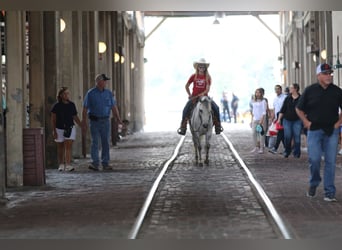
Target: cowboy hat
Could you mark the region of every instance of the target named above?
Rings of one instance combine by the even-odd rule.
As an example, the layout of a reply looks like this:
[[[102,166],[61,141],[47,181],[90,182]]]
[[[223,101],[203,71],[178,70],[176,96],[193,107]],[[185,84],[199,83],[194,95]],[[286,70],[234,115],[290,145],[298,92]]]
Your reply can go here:
[[[207,69],[209,67],[210,63],[207,63],[204,58],[203,58],[199,59],[199,60],[194,62],[193,65],[196,70],[198,65],[199,64],[204,64],[206,67]]]

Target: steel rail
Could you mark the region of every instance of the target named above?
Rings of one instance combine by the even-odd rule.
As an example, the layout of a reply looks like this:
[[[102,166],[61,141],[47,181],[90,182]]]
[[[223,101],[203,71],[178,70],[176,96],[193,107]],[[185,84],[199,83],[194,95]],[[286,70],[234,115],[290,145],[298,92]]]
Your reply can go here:
[[[281,217],[275,208],[273,204],[261,186],[256,180],[249,169],[248,168],[235,149],[232,144],[224,133],[221,133],[222,137],[224,138],[230,149],[239,163],[246,173],[250,181],[254,186],[260,196],[265,204],[274,221],[278,227],[284,238],[285,239],[292,239],[292,238]]]
[[[158,188],[160,182],[169,166],[176,158],[179,152],[179,150],[183,143],[185,139],[185,136],[182,136],[177,146],[174,151],[173,155],[171,157],[164,165],[158,176],[154,182],[142,207],[133,226],[131,231],[128,236],[128,239],[136,239],[136,237],[140,229],[144,219],[150,206],[154,196]]]

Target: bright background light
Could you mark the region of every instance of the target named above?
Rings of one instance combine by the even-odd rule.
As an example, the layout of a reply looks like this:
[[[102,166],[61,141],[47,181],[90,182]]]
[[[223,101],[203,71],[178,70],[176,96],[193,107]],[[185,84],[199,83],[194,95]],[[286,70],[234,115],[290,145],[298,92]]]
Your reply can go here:
[[[166,130],[176,130],[180,124],[182,110],[187,100],[187,95],[185,91],[185,85],[190,75],[194,73],[193,62],[203,57],[210,63],[209,72],[212,77],[212,85],[209,94],[222,109],[220,101],[223,91],[228,92],[229,102],[233,91],[240,99],[238,112],[243,113],[249,109],[249,101],[256,88],[263,87],[269,100],[269,104],[273,102],[274,94],[274,85],[281,83],[281,70],[282,66],[278,59],[280,55],[280,45],[278,39],[259,22],[254,16],[228,16],[219,19],[220,24],[213,25],[214,17],[169,18],[145,41],[144,56],[148,61],[145,65],[145,96],[146,122],[145,131]],[[275,32],[279,32],[279,15],[260,16]],[[157,25],[161,18],[145,17],[145,33],[147,34]]]

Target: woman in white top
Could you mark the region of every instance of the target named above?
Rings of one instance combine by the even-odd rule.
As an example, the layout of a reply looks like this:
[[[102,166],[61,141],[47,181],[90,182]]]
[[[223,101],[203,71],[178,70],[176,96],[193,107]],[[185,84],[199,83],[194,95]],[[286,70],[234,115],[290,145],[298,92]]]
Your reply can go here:
[[[252,111],[252,119],[251,126],[253,134],[253,140],[255,147],[252,151],[253,152],[264,153],[265,137],[265,131],[260,132],[262,133],[256,131],[257,125],[261,125],[265,130],[266,126],[266,121],[267,103],[265,99],[263,97],[263,93],[262,89],[258,88],[259,89],[256,89],[254,97],[251,103]]]

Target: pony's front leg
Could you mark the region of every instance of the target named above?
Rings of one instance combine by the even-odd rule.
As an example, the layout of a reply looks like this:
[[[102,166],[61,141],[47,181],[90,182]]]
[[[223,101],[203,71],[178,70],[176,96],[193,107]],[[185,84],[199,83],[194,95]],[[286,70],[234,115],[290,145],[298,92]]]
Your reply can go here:
[[[198,146],[199,162],[198,161],[199,165],[199,166],[203,166],[202,159],[202,150],[201,152],[202,148],[200,144]]]
[[[194,145],[195,157],[195,161],[197,165],[198,163],[198,148],[196,144]]]
[[[209,163],[209,154],[210,144],[211,134],[207,134],[206,137],[206,158],[204,162],[204,163],[208,165]]]
[[[198,144],[194,136],[193,138],[193,142],[195,157],[195,161],[197,165],[198,163]]]
[[[204,163],[208,165],[209,163],[209,153],[210,145],[208,142],[206,145],[206,158],[204,162]]]

